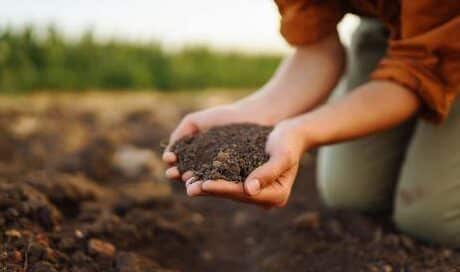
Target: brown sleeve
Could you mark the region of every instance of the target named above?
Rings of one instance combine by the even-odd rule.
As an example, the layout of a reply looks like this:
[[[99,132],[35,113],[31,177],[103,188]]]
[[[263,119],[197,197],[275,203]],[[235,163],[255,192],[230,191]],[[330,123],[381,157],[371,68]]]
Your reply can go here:
[[[281,15],[281,33],[288,42],[293,45],[305,45],[313,43],[335,32],[337,24],[340,21],[344,14],[343,8],[341,7],[340,0],[275,0]]]
[[[400,37],[396,37],[390,41],[387,55],[381,62],[372,75],[372,79],[389,80],[396,81],[417,93],[423,102],[424,106],[422,116],[434,122],[441,122],[447,117],[452,103],[460,90],[460,1],[452,0],[403,0],[401,8],[401,30]]]

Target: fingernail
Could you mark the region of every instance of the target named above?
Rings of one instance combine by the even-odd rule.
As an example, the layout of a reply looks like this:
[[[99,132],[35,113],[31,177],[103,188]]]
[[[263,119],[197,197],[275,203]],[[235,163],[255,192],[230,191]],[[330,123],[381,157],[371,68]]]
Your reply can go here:
[[[248,192],[250,195],[254,195],[258,194],[261,190],[260,181],[257,179],[252,179],[247,182],[246,188]]]
[[[186,172],[182,175],[182,179],[186,181],[187,181],[191,178],[193,177],[193,173],[192,171],[188,171]]]
[[[196,183],[192,185],[187,187],[186,190],[188,196],[193,197],[199,195],[201,192],[201,188],[198,180]]]
[[[186,182],[186,184],[187,186],[192,184],[196,182],[198,179],[197,177],[193,177],[189,178]]]
[[[162,159],[166,161],[171,161],[173,160],[175,155],[174,154],[174,153],[167,151],[163,153]]]
[[[171,168],[167,169],[165,173],[166,177],[171,178],[171,177],[175,177],[178,173],[177,169],[175,168]]]

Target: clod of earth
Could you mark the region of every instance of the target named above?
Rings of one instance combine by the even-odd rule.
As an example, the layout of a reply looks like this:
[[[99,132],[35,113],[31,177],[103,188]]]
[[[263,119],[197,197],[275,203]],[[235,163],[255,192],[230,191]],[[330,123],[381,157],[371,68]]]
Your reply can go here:
[[[88,247],[89,253],[94,255],[99,254],[103,256],[111,257],[114,256],[116,249],[112,244],[95,238],[91,238],[88,243]]]
[[[176,153],[178,157],[178,168],[181,173],[191,170],[198,179],[203,180],[214,180],[221,179],[229,181],[240,182],[244,181],[253,170],[260,166],[268,160],[269,156],[265,151],[265,145],[269,134],[273,128],[254,124],[242,123],[244,124],[233,124],[222,126],[216,126],[205,132],[190,136],[186,136],[175,143],[172,148],[172,152]]]
[[[14,229],[9,229],[11,230],[8,230],[5,232],[5,236],[9,237],[20,238],[21,238],[22,235],[21,234],[18,230]]]
[[[297,227],[301,228],[305,228],[309,229],[314,230],[318,229],[320,225],[320,214],[317,212],[311,211],[303,213],[294,219],[294,223]]]

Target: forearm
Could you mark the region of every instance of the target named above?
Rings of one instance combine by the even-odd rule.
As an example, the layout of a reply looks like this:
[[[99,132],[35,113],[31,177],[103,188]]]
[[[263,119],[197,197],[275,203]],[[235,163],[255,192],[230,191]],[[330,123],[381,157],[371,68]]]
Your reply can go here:
[[[395,83],[387,81],[372,81],[363,85],[352,92],[341,100],[332,103],[326,104],[316,110],[293,119],[289,121],[297,130],[305,136],[305,150],[318,146],[340,142],[357,138],[394,127],[411,118],[418,111],[420,104],[418,97],[413,93],[405,88]]]
[[[339,80],[343,72],[344,62],[344,50],[337,36],[333,35],[316,44],[305,47],[298,48],[294,54],[283,61],[276,73],[268,83],[261,90],[237,103],[243,107],[251,107],[256,112],[265,114],[271,123],[276,123],[281,120],[303,113],[312,109],[324,101],[328,96]]]

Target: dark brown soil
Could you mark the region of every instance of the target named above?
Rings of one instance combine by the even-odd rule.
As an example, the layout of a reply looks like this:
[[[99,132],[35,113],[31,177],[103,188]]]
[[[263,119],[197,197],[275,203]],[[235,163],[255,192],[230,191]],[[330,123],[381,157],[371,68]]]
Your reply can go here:
[[[251,172],[269,159],[269,155],[265,151],[265,145],[268,135],[272,131],[272,127],[263,126],[252,124],[230,124],[232,125],[220,126],[212,128],[206,132],[183,138],[173,145],[172,150],[178,157],[178,168],[181,173],[190,170],[194,172],[195,176],[201,180],[212,180],[223,179],[229,181],[240,182],[244,181]]]
[[[282,209],[264,210],[244,204],[212,198],[187,198],[183,184],[163,181],[158,150],[160,139],[167,137],[169,130],[158,124],[155,112],[126,112],[111,122],[98,116],[108,108],[91,111],[55,105],[47,111],[31,114],[26,106],[16,111],[0,109],[0,142],[8,154],[0,162],[0,271],[25,272],[135,272],[176,271],[225,272],[236,271],[345,272],[368,271],[441,272],[460,271],[460,252],[446,248],[425,244],[398,232],[393,226],[390,214],[365,215],[353,212],[328,210],[323,206],[316,191],[315,179],[315,159],[309,156],[304,159],[288,205]],[[37,121],[35,129],[30,125]],[[132,167],[139,163],[143,167]],[[167,122],[175,123],[176,119]]]

